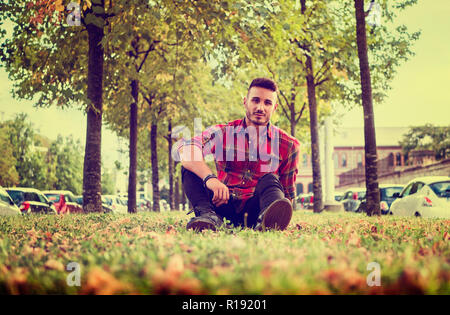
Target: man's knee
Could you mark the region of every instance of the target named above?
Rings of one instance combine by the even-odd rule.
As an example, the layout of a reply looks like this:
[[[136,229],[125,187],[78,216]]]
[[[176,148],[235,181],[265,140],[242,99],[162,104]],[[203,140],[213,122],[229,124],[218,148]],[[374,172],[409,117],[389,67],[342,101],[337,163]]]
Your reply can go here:
[[[188,176],[192,176],[199,177],[196,174],[182,166],[181,168],[182,180],[184,181],[187,175]]]
[[[264,191],[267,188],[272,186],[276,186],[280,188],[282,188],[280,183],[279,176],[276,174],[272,173],[268,173],[264,175],[259,179],[255,189],[260,192]]]

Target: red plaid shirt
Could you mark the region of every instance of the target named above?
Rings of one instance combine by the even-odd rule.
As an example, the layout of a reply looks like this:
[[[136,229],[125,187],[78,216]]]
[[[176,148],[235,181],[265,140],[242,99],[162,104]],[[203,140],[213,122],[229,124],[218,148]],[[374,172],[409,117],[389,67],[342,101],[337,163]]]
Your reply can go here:
[[[293,200],[296,195],[295,185],[300,155],[300,145],[299,141],[282,130],[269,123],[267,127],[259,130],[259,142],[256,137],[257,130],[251,126],[247,128],[244,118],[224,124],[216,125],[208,128],[200,134],[189,140],[180,141],[179,147],[186,145],[194,145],[202,149],[204,158],[213,153],[216,166],[218,179],[228,187],[234,199],[242,200],[241,206],[253,195],[258,180],[266,173],[273,173],[277,174],[283,187],[286,198]],[[260,146],[255,146],[258,141]]]

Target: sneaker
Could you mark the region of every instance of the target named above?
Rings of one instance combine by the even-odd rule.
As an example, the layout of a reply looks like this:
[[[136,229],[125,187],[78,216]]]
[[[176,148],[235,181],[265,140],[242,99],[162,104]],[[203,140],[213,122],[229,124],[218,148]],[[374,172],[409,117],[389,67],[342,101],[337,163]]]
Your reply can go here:
[[[193,217],[188,223],[186,227],[187,231],[188,230],[192,229],[198,232],[201,232],[202,230],[209,229],[215,231],[223,222],[221,218],[215,213],[211,211],[211,212],[204,213],[199,216]]]
[[[273,202],[262,212],[258,218],[258,222],[254,229],[261,231],[270,230],[285,230],[289,224],[292,216],[293,210],[291,202],[287,198],[283,198]]]

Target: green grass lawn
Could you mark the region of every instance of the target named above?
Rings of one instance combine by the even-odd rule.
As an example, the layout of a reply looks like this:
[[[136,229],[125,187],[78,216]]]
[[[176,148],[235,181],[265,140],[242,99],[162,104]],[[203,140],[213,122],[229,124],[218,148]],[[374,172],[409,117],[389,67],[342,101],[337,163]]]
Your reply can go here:
[[[450,245],[449,220],[431,220],[416,218],[400,218],[389,216],[379,218],[349,213],[330,213],[314,214],[309,211],[296,211],[287,231],[280,232],[258,232],[247,229],[237,229],[198,233],[184,230],[189,217],[180,212],[164,213],[140,213],[136,215],[116,215],[104,214],[49,216],[0,217],[0,294],[136,294],[377,294],[408,293],[450,294]],[[76,279],[73,269],[67,270],[67,266],[71,261],[80,265],[80,286],[68,286],[67,279]],[[377,280],[372,262],[379,264],[381,286],[368,286],[367,279]]]

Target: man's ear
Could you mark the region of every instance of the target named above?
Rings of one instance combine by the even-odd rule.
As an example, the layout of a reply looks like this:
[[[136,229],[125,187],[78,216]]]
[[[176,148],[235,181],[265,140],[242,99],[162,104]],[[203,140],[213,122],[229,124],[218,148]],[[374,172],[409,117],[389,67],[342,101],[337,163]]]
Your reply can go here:
[[[277,108],[278,106],[278,103],[276,103],[274,107],[274,112]]]

